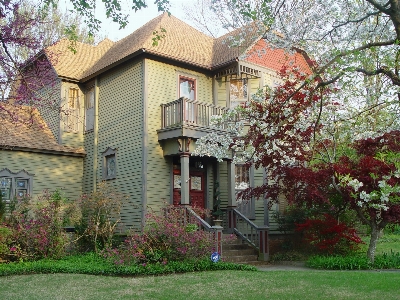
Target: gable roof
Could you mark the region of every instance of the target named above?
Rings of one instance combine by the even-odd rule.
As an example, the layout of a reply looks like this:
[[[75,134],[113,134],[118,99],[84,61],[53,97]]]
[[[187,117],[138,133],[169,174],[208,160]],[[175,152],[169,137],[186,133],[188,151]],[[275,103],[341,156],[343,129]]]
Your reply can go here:
[[[67,49],[69,41],[63,40],[48,48],[47,53],[50,58],[53,52],[56,58],[53,63],[57,74],[62,77],[85,81],[125,61],[142,53],[147,53],[209,70],[216,69],[235,60],[247,53],[261,41],[262,36],[255,24],[250,24],[218,38],[211,37],[201,32],[175,17],[164,13],[150,21],[126,37],[115,43],[107,39],[95,46],[77,43],[77,54]],[[261,59],[249,58],[249,54],[245,56],[244,60],[278,70],[282,67],[271,64],[260,63]],[[272,51],[269,55],[271,59],[281,61],[283,49],[280,53]],[[165,36],[159,40],[157,46],[152,45],[157,35],[163,36],[162,28],[166,30]],[[230,40],[238,37],[240,46],[231,46]]]
[[[5,103],[1,103],[0,116],[1,125],[0,130],[0,149],[12,149],[26,151],[48,153],[54,153],[77,156],[85,156],[85,151],[81,148],[75,148],[67,146],[59,145],[56,140],[51,131],[43,120],[37,109],[33,107],[13,105]]]

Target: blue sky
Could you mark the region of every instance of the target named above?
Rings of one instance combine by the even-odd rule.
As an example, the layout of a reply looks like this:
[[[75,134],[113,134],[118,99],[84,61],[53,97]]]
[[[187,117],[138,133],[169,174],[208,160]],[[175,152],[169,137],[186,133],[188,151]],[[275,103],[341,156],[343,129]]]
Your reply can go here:
[[[120,30],[118,25],[107,18],[103,9],[103,4],[101,1],[97,0],[98,4],[98,8],[96,12],[96,17],[102,21],[102,26],[100,34],[102,36],[106,36],[110,39],[114,41],[120,40],[131,33],[135,30],[143,25],[160,14],[157,10],[157,6],[152,3],[155,1],[146,1],[148,6],[148,7],[137,12],[131,11],[130,14],[129,23],[124,29]],[[190,24],[190,20],[188,20],[183,10],[183,6],[192,3],[196,0],[170,0],[171,8],[170,10],[173,15],[186,22]],[[68,0],[59,0],[59,7],[62,11],[66,8],[72,8],[72,6]],[[125,7],[128,12],[129,8],[129,0],[121,0],[121,3],[125,3]]]

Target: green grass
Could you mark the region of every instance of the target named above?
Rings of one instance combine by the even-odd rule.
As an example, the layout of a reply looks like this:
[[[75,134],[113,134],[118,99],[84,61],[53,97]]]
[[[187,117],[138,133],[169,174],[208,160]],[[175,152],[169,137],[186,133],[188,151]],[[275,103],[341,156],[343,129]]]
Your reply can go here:
[[[170,275],[164,276],[130,277],[117,277],[74,274],[46,274],[0,277],[0,299],[39,299],[43,300],[50,299],[164,299],[281,299],[399,299],[400,281],[400,272],[328,271],[270,271],[264,272],[234,271],[213,271]]]

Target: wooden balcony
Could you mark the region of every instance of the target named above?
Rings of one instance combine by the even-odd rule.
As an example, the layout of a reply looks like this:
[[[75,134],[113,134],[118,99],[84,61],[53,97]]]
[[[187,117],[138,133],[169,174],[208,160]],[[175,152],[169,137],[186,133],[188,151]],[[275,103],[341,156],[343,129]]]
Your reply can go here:
[[[165,104],[161,104],[161,128],[157,131],[159,140],[181,137],[199,138],[206,134],[217,129],[211,127],[211,117],[214,115],[222,115],[228,111],[227,107],[216,106],[212,104],[188,99],[186,98],[179,98],[179,99]]]

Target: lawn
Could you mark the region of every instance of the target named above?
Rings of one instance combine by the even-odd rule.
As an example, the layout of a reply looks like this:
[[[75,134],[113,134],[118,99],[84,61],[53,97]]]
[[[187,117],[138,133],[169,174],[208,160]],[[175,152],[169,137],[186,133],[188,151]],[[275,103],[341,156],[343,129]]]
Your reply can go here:
[[[133,277],[114,277],[72,274],[46,274],[0,277],[0,299],[97,299],[231,299],[386,299],[400,299],[400,272],[354,271],[269,271],[265,272],[233,271],[219,271],[177,274],[165,276]]]

